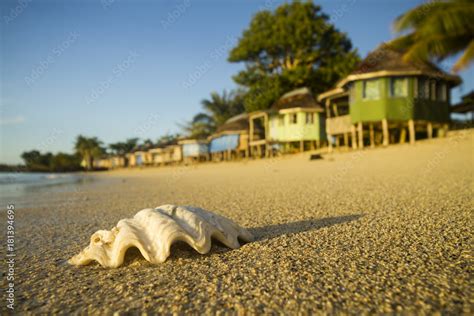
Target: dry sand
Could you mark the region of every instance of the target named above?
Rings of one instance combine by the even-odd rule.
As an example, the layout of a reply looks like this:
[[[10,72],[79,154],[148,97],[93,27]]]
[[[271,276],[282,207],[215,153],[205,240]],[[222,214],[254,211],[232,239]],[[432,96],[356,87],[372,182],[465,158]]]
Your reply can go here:
[[[99,175],[100,181],[79,186],[74,192],[32,192],[27,198],[36,203],[34,207],[18,209],[16,215],[17,252],[16,275],[16,313],[54,313],[173,312],[184,313],[219,312],[307,312],[386,313],[390,312],[472,314],[474,309],[472,252],[474,226],[473,219],[473,164],[474,132],[454,132],[448,138],[368,150],[327,155],[321,160],[309,161],[309,154],[266,160],[151,169],[115,171]],[[111,229],[121,218],[133,216],[138,210],[167,203],[198,206],[220,213],[251,229],[258,239],[236,250],[215,246],[209,255],[200,255],[184,245],[174,246],[169,261],[159,265],[150,265],[134,251],[128,253],[125,265],[117,269],[107,270],[96,264],[79,268],[64,262],[88,244],[90,235],[98,229]]]

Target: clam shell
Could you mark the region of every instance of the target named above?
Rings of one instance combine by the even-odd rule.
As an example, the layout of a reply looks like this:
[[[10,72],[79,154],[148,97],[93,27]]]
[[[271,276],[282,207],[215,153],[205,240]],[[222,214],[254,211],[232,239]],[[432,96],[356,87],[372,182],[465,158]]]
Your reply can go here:
[[[250,243],[253,239],[252,234],[229,219],[201,208],[186,206],[163,205],[154,209],[150,208],[139,211],[134,217],[120,220],[116,226],[109,231],[105,230],[99,230],[91,236],[90,244],[83,251],[71,258],[68,262],[74,265],[85,265],[95,260],[104,267],[115,268],[122,265],[126,251],[132,247],[137,247],[145,259],[154,264],[162,263],[169,257],[171,245],[177,241],[184,241],[201,254],[207,254],[211,248],[211,238],[216,239],[229,248],[235,249],[241,247],[238,238]]]

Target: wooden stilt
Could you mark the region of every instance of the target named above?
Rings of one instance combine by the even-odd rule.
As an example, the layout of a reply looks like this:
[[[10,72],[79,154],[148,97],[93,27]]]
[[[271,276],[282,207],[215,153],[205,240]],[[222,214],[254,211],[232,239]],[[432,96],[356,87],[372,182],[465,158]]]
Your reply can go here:
[[[349,137],[348,133],[344,133],[344,145],[345,147],[349,147],[348,141],[349,143]]]
[[[383,119],[382,121],[383,137],[383,146],[388,146],[389,144],[389,132],[387,119]]]
[[[316,147],[317,149],[321,148],[321,142],[322,141],[318,140],[316,142]]]
[[[302,139],[300,142],[300,152],[303,152],[304,150],[304,142]]]
[[[336,140],[336,149],[339,149],[340,144],[340,140],[339,135],[337,135],[335,136]]]
[[[413,120],[409,120],[408,122],[409,136],[410,144],[414,144],[415,142],[415,125]]]
[[[310,146],[310,150],[313,151],[314,149],[314,141],[311,141],[309,142]]]
[[[375,147],[374,134],[374,128],[373,123],[370,123],[369,128],[370,147],[373,148]]]
[[[427,125],[427,135],[428,139],[431,139],[433,135],[433,127],[431,122],[428,122]]]
[[[359,138],[358,140],[359,142],[358,146],[361,150],[364,146],[363,141],[363,126],[362,122],[359,122],[358,125],[358,138]]]
[[[332,136],[333,135],[329,134],[327,135],[328,139],[328,153],[331,153],[333,151]]]
[[[401,128],[400,135],[399,143],[402,144],[406,142],[406,129],[403,125]]]
[[[353,149],[357,149],[356,131],[355,125],[351,125],[351,139],[352,147]]]
[[[443,137],[447,137],[448,136],[449,126],[448,124],[443,124]]]

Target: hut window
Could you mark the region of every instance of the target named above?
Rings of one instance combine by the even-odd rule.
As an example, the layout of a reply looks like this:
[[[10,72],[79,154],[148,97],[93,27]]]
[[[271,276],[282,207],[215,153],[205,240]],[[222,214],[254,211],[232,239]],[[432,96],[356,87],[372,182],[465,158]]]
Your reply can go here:
[[[417,90],[418,88],[417,94],[418,98],[425,99],[429,99],[429,80],[427,80],[424,78],[418,78],[417,85]]]
[[[436,81],[434,80],[433,79],[430,83],[430,99],[432,100],[436,100]]]
[[[314,113],[306,113],[306,124],[314,124]]]
[[[445,83],[438,83],[437,88],[437,100],[439,101],[443,101],[443,102],[447,101],[447,87]]]
[[[380,95],[379,87],[379,83],[378,79],[370,79],[372,80],[367,80],[363,81],[363,98],[366,99],[370,100],[379,99]]]
[[[290,113],[290,124],[297,124],[297,115],[296,113],[292,113],[291,115]]]
[[[351,82],[348,86],[349,94],[349,103],[351,103],[355,101],[356,99],[356,91],[354,86]]]
[[[279,115],[278,119],[279,123],[280,126],[284,126],[285,122],[285,116],[283,115]]]
[[[407,96],[407,86],[408,82],[406,78],[405,78],[394,77],[390,78],[390,96],[395,97]]]

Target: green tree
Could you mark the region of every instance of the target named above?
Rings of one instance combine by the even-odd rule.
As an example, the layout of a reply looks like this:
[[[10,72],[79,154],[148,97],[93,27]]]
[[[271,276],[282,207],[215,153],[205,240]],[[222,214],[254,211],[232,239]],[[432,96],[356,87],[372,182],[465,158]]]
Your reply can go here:
[[[196,114],[191,121],[181,126],[187,136],[194,138],[205,138],[214,132],[218,126],[222,125],[226,120],[245,111],[244,104],[244,92],[241,90],[237,90],[228,92],[225,90],[220,94],[216,92],[212,92],[209,99],[203,99],[201,102],[204,112]]]
[[[281,94],[295,88],[307,86],[316,94],[331,88],[338,80],[352,71],[359,59],[357,51],[352,48],[351,42],[345,33],[338,31],[329,21],[328,16],[321,12],[321,8],[311,2],[294,2],[290,4],[284,4],[277,8],[274,12],[266,10],[257,13],[253,18],[249,26],[243,33],[236,47],[231,50],[228,60],[232,62],[245,62],[245,69],[234,76],[234,80],[239,84],[248,88],[248,94],[244,101],[246,110],[251,111],[268,108]]]
[[[47,171],[51,171],[51,167],[53,155],[51,153],[41,154],[39,151],[35,150],[34,150],[22,153],[21,157],[23,160],[28,170],[33,171],[41,171],[45,172]]]
[[[143,146],[148,149],[152,148],[156,145],[154,143],[151,139],[147,139],[143,141]]]
[[[137,138],[131,138],[129,139],[128,139],[124,142],[120,142],[109,144],[109,148],[113,154],[120,156],[124,156],[128,153],[130,152],[138,146],[138,143],[139,139]]]
[[[233,116],[237,115],[244,112],[243,97],[243,93],[240,91],[235,91],[227,92],[225,89],[221,95],[216,92],[212,92],[210,99],[203,99],[201,103],[205,111],[212,119],[215,127],[221,125],[228,119]]]
[[[173,134],[167,133],[159,138],[156,143],[159,146],[164,146],[169,145],[176,142],[177,140],[180,136],[179,134]]]
[[[474,59],[474,2],[471,0],[448,0],[444,1],[430,1],[415,8],[398,17],[394,24],[395,32],[409,32],[388,43],[396,48],[405,50],[404,58],[408,61],[440,61],[448,57],[461,53],[453,67],[453,71],[457,72],[466,68]]]
[[[212,134],[215,130],[215,123],[212,117],[205,113],[199,113],[194,116],[192,120],[186,124],[180,125],[186,135],[191,138],[198,139],[203,139],[207,137]]]
[[[76,153],[80,156],[85,163],[87,171],[93,169],[93,158],[99,158],[106,152],[102,146],[102,142],[95,137],[90,138],[80,135],[76,138],[75,147]]]
[[[81,157],[80,157],[76,154],[72,154],[62,153],[60,152],[58,153],[52,157],[51,164],[51,170],[57,172],[67,172],[81,170]]]

